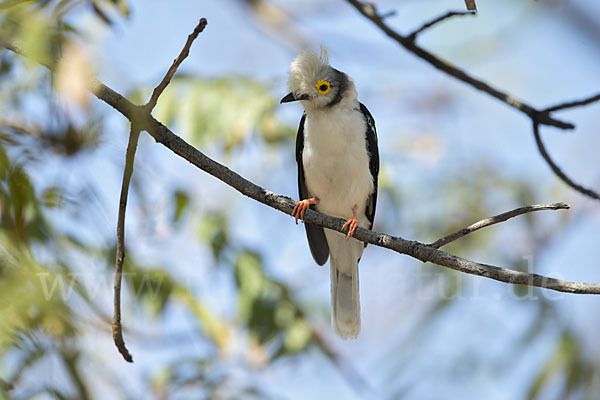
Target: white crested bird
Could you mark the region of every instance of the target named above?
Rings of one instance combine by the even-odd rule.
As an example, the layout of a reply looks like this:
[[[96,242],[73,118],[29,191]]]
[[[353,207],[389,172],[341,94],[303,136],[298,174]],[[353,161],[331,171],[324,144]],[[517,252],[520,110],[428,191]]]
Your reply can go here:
[[[300,121],[296,142],[296,159],[298,167],[298,183],[300,199],[293,210],[292,217],[303,219],[306,209],[310,208],[329,215],[346,219],[347,235],[309,224],[304,224],[311,253],[317,264],[323,265],[330,255],[332,323],[337,334],[343,338],[356,338],[360,331],[360,307],[358,265],[366,244],[352,238],[357,226],[371,230],[376,207],[379,160],[375,123],[368,109],[357,100],[357,93],[353,80],[346,74],[329,66],[326,49],[322,49],[320,56],[311,51],[301,53],[291,62],[288,85],[291,92],[282,99],[281,103],[300,101],[305,110]]]

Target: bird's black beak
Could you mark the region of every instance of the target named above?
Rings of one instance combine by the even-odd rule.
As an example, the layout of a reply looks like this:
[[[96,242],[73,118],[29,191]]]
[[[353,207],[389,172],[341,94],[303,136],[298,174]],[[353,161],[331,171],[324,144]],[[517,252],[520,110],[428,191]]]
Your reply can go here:
[[[297,97],[293,94],[295,93],[290,93],[281,99],[280,104],[296,101],[309,99],[309,96],[305,94],[301,95]]]

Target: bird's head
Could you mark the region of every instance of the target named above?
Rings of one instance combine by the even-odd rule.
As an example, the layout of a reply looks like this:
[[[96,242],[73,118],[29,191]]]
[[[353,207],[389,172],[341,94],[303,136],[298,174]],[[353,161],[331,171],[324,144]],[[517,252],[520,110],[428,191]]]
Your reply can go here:
[[[296,101],[300,101],[307,111],[319,110],[326,109],[341,103],[351,102],[355,101],[357,96],[352,79],[344,73],[333,68],[329,65],[327,51],[322,47],[320,56],[313,51],[309,51],[301,53],[293,60],[290,67],[288,84],[290,93],[281,100],[281,103]]]

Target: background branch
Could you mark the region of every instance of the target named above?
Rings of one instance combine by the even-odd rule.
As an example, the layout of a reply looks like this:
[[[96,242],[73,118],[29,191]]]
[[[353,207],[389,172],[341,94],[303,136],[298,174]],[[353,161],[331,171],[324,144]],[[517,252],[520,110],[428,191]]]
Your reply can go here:
[[[437,249],[468,234],[483,228],[489,226],[502,222],[514,217],[527,213],[544,210],[553,210],[568,209],[571,207],[566,203],[560,203],[533,205],[519,208],[506,212],[484,219],[458,231],[444,237],[428,245]]]
[[[563,103],[550,107],[546,108],[544,111],[550,112],[555,111],[576,107],[582,106],[590,104],[594,102],[600,101],[600,93],[594,95],[584,99],[567,102]]]
[[[407,39],[413,41],[416,39],[417,35],[428,29],[433,26],[441,22],[454,16],[476,15],[476,12],[470,11],[450,11],[428,22],[424,23],[421,27],[417,29],[407,36]]]
[[[561,104],[541,110],[518,100],[506,93],[486,83],[471,76],[464,71],[439,58],[418,46],[414,40],[417,34],[423,30],[448,17],[448,13],[424,25],[408,36],[404,36],[391,29],[384,21],[378,13],[374,5],[365,3],[358,0],[345,0],[353,6],[365,17],[370,20],[376,25],[387,35],[406,49],[429,63],[438,69],[496,98],[527,115],[534,124],[534,134],[538,149],[543,158],[557,176],[572,188],[587,196],[598,200],[600,197],[597,193],[574,182],[562,172],[558,166],[554,163],[546,151],[539,135],[539,125],[547,125],[565,129],[574,129],[574,125],[551,117],[550,112],[585,105],[600,100],[600,93],[585,99]]]
[[[117,240],[115,270],[114,283],[114,311],[112,325],[112,334],[115,345],[126,361],[133,362],[133,358],[125,345],[123,335],[121,321],[121,293],[122,271],[125,255],[125,245],[124,241],[125,231],[125,217],[129,186],[133,170],[136,149],[140,133],[140,129],[135,126],[132,122],[126,154],[126,159],[122,183],[119,205],[117,228]]]
[[[550,167],[555,174],[564,182],[569,186],[581,193],[587,195],[587,196],[600,201],[600,194],[577,183],[576,183],[564,173],[552,159],[548,153],[542,141],[539,129],[539,124],[535,121],[533,121],[533,131],[537,147],[540,153],[546,162]]]
[[[408,36],[404,36],[391,29],[377,13],[374,5],[363,3],[357,0],[345,0],[353,6],[364,16],[371,21],[377,26],[388,36],[394,40],[410,52],[429,63],[436,68],[459,80],[468,84],[479,90],[483,91],[495,98],[520,111],[541,124],[553,126],[563,129],[575,129],[573,124],[561,121],[550,116],[549,112],[540,111],[532,106],[518,100],[512,96],[482,81],[471,76],[462,70],[441,59],[420,47],[412,40]]]

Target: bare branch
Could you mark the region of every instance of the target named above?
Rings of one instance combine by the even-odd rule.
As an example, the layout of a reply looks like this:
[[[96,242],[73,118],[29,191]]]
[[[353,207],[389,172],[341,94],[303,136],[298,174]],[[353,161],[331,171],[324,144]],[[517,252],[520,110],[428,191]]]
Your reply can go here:
[[[96,80],[92,91],[96,96],[122,113],[127,119],[140,121],[140,128],[147,131],[155,140],[192,164],[215,177],[238,191],[242,194],[273,208],[290,215],[296,202],[288,197],[275,194],[247,180],[225,166],[211,159],[176,135],[146,112],[143,108],[137,107],[119,94]],[[600,284],[572,282],[475,262],[444,252],[422,243],[364,229],[359,227],[353,237],[358,240],[405,254],[424,262],[429,262],[458,271],[488,278],[507,283],[535,286],[568,293],[587,294],[600,294]],[[341,232],[345,220],[323,214],[309,209],[305,215],[305,222]]]
[[[520,111],[539,123],[564,129],[574,129],[574,125],[551,117],[548,112],[543,112],[484,82],[471,76],[462,70],[441,59],[420,47],[412,40],[409,37],[401,35],[389,27],[377,13],[373,5],[356,0],[345,0],[353,6],[364,16],[370,20],[384,32],[388,36],[394,40],[410,52],[429,63],[436,68],[472,86],[477,89],[485,92],[508,105]]]
[[[471,10],[476,11],[477,9],[476,5],[475,0],[465,0],[465,4],[467,8],[467,10]]]
[[[433,26],[445,20],[454,16],[463,16],[468,15],[475,16],[477,12],[469,11],[450,11],[446,13],[428,22],[427,22],[407,36],[407,39],[413,41],[416,39],[417,35],[428,29]]]
[[[522,207],[487,218],[477,222],[452,234],[446,236],[428,245],[437,249],[466,235],[483,228],[489,226],[502,222],[514,217],[527,213],[544,210],[553,210],[568,209],[571,207],[566,203],[555,203],[551,204],[541,204]]]
[[[533,131],[537,146],[540,153],[546,162],[557,176],[570,187],[587,196],[600,201],[600,194],[579,184],[576,183],[564,173],[552,159],[548,153],[542,141],[541,136],[539,130],[539,125],[535,120],[533,123]]]
[[[125,215],[129,188],[131,177],[133,172],[134,160],[140,133],[140,129],[132,123],[126,154],[126,159],[122,183],[119,206],[117,229],[117,241],[114,284],[114,311],[112,325],[112,334],[115,345],[126,361],[133,362],[133,358],[126,347],[124,342],[121,321],[121,291],[122,271],[125,255],[125,245],[124,241],[125,231]]]
[[[185,44],[178,57],[174,59],[173,63],[162,80],[156,88],[154,89],[150,99],[146,106],[151,111],[156,105],[159,97],[168,85],[176,72],[178,68],[185,58],[189,55],[189,51],[193,42],[204,29],[207,25],[207,21],[205,18],[201,18],[194,30],[189,36]]]
[[[581,106],[590,104],[594,102],[600,101],[600,93],[597,94],[584,99],[567,102],[563,103],[547,108],[543,111],[550,112]]]
[[[469,75],[462,70],[453,66],[415,44],[414,38],[423,28],[419,29],[408,36],[401,35],[389,27],[378,14],[374,5],[370,3],[363,3],[358,0],[346,0],[364,16],[375,24],[387,35],[406,49],[429,63],[438,69],[500,100],[530,117],[534,126],[534,133],[539,151],[545,160],[558,177],[570,186],[581,193],[595,199],[599,199],[599,194],[578,184],[567,177],[552,160],[546,151],[539,135],[539,125],[547,125],[565,129],[573,129],[575,125],[553,118],[550,112],[589,104],[596,101],[600,101],[600,94],[584,99],[561,104],[541,110],[517,100],[508,94],[497,89],[488,84]],[[430,26],[439,21],[433,20]],[[424,24],[426,30],[428,24]]]

